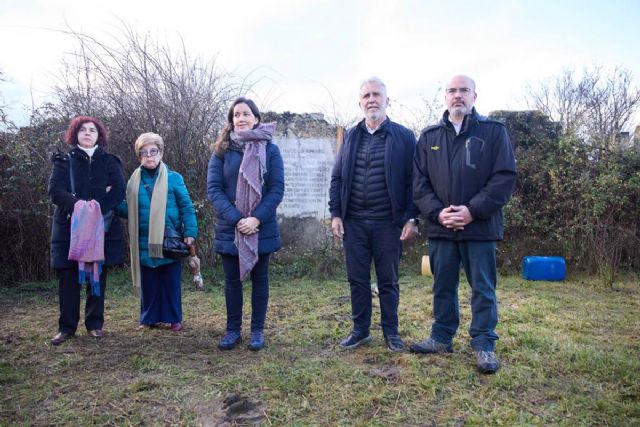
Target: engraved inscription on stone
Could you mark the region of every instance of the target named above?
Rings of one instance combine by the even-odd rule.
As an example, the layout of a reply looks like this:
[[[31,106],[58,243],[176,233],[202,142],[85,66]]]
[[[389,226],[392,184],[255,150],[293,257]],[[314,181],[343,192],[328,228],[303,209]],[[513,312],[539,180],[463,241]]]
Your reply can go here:
[[[294,136],[274,140],[280,149],[283,157],[285,172],[285,191],[284,198],[278,209],[278,214],[288,217],[312,217],[322,220],[330,217],[328,210],[328,198],[331,172],[335,159],[334,149],[335,139],[307,138],[298,138]]]

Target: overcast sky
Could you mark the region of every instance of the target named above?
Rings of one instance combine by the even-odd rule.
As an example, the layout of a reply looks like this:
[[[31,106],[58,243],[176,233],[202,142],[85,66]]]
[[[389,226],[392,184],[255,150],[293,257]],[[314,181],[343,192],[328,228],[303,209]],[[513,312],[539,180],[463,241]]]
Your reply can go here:
[[[640,0],[472,1],[415,1],[283,0],[277,1],[111,0],[107,1],[43,0],[3,0],[0,4],[0,67],[9,81],[0,85],[0,92],[13,120],[23,125],[33,102],[37,106],[48,98],[62,58],[77,47],[75,39],[55,30],[65,30],[67,26],[105,41],[121,33],[122,23],[170,44],[176,43],[181,36],[190,54],[208,59],[216,56],[218,65],[231,72],[260,81],[252,95],[264,109],[299,112],[330,111],[333,96],[342,115],[357,114],[357,94],[360,80],[375,74],[385,81],[394,107],[389,111],[392,117],[420,107],[423,99],[431,99],[452,74],[468,74],[476,80],[478,96],[476,105],[481,113],[499,109],[525,109],[525,88],[569,68],[622,65],[632,71],[636,82],[640,82]]]

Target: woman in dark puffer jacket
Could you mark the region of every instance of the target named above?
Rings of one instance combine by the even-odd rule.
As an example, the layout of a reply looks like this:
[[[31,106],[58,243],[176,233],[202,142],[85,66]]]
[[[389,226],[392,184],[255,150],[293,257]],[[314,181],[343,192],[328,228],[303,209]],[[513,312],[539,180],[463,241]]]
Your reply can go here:
[[[227,309],[226,333],[217,346],[225,351],[234,348],[241,342],[242,310],[243,299],[242,281],[250,275],[252,283],[252,293],[251,338],[248,349],[255,351],[262,349],[265,345],[263,329],[267,310],[269,291],[268,267],[270,254],[282,247],[275,210],[282,200],[284,192],[284,165],[279,149],[271,140],[275,129],[275,123],[260,124],[260,111],[251,99],[237,98],[228,112],[228,122],[215,144],[208,168],[207,188],[208,196],[216,212],[215,251],[221,255],[225,278],[225,297]]]

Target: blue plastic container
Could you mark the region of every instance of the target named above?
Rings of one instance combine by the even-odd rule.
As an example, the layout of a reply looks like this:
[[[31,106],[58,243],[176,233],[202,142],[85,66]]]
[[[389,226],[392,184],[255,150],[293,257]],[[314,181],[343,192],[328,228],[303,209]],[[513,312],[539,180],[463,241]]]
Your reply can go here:
[[[527,256],[523,258],[522,267],[522,277],[526,280],[561,281],[566,278],[566,264],[564,258],[555,256]]]

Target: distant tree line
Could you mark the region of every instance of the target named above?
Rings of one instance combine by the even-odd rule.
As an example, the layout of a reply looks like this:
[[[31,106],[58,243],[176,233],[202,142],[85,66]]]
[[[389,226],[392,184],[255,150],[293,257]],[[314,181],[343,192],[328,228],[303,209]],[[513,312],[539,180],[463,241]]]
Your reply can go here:
[[[213,213],[206,199],[206,167],[210,154],[210,144],[225,121],[227,108],[235,97],[247,93],[251,85],[220,69],[216,63],[191,57],[184,46],[174,51],[125,27],[119,43],[111,46],[84,34],[69,32],[79,42],[77,51],[65,59],[58,83],[54,89],[55,100],[32,111],[30,125],[18,128],[7,119],[4,106],[0,103],[0,240],[0,283],[9,284],[50,278],[48,249],[52,208],[47,196],[47,183],[51,168],[50,154],[58,149],[65,149],[63,135],[70,118],[79,114],[96,116],[105,122],[110,132],[109,150],[123,159],[126,179],[138,164],[133,155],[132,143],[141,132],[152,131],[161,134],[166,142],[165,161],[184,176],[197,210],[201,234],[199,239],[200,253],[206,264],[213,261]],[[516,272],[523,255],[560,255],[568,258],[571,272],[598,273],[610,285],[620,270],[637,270],[640,266],[640,140],[633,148],[620,138],[621,132],[629,127],[640,102],[640,92],[633,86],[631,73],[622,67],[609,72],[597,68],[584,71],[580,77],[572,70],[528,90],[533,112],[496,112],[493,117],[505,122],[514,141],[519,171],[516,193],[506,209],[506,240],[500,246],[499,262],[504,270]],[[313,259],[323,258],[340,259],[339,250],[328,238],[320,257],[305,253],[295,246],[284,248],[282,257],[289,259],[298,255]],[[432,121],[438,109],[435,99],[425,103],[423,115],[416,115],[408,125],[416,130]],[[309,268],[297,268],[295,274],[331,274],[330,266],[341,264],[324,259]],[[409,251],[422,252],[424,245],[415,245]],[[0,85],[6,77],[0,72]]]

